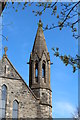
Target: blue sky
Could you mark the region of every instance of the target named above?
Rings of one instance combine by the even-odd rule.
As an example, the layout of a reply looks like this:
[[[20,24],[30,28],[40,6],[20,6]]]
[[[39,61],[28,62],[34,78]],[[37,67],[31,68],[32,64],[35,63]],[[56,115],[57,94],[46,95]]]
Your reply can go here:
[[[54,118],[67,118],[72,117],[72,113],[74,113],[76,108],[78,105],[78,75],[77,71],[73,74],[71,66],[65,67],[65,66],[60,59],[54,57],[53,52],[51,48],[54,47],[59,47],[61,53],[64,54],[75,56],[77,54],[78,48],[78,41],[73,38],[71,30],[68,28],[62,30],[60,31],[57,27],[57,29],[49,31],[44,31],[44,33],[48,50],[50,54],[51,62],[53,62],[53,64],[51,67],[51,78],[52,98],[52,104],[53,108],[52,110],[52,114]],[[4,39],[2,42],[3,47],[7,46],[8,47],[8,51],[7,53],[8,57],[19,73],[23,78],[26,82],[28,85],[29,79],[29,67],[27,64],[28,60],[29,62],[30,53],[31,53],[35,38],[38,26],[37,24],[40,18],[39,16],[37,17],[36,18],[32,12],[35,8],[35,5],[27,7],[25,10],[21,10],[21,6],[19,7],[18,8],[18,12],[15,12],[12,8],[6,9],[4,10],[3,17],[3,24],[5,25],[3,28],[3,35],[8,36],[8,40],[7,43]],[[50,15],[50,11],[46,11],[41,17],[41,19],[44,25],[54,23],[56,23],[57,19],[53,16]],[[59,7],[58,12],[60,8],[60,6],[57,6]]]

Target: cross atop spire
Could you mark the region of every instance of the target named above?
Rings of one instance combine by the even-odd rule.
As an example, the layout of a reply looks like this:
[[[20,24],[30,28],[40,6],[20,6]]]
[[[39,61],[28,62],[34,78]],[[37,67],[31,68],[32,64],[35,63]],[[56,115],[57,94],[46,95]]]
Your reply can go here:
[[[38,25],[38,27],[42,27],[43,25],[43,23],[42,23],[40,18]]]
[[[7,53],[8,48],[6,47],[4,47],[4,51],[5,53],[3,54],[7,56],[6,51]]]

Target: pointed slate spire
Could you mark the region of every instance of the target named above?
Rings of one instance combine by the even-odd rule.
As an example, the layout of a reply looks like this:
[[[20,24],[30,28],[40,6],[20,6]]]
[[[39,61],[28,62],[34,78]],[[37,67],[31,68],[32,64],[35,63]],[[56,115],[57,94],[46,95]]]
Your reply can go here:
[[[42,29],[42,25],[43,25],[41,21],[42,20],[39,20],[37,32],[34,43],[32,51],[32,53],[37,53],[38,57],[41,58],[43,52],[46,51],[44,52],[48,53],[48,51],[45,39],[44,34]]]

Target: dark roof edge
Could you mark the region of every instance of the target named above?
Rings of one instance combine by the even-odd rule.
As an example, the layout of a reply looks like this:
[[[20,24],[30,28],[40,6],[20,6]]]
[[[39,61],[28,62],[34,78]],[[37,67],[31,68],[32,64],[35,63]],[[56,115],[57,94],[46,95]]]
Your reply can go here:
[[[45,103],[47,104],[43,103],[40,102],[39,104],[44,105],[46,105],[52,108],[52,105]]]

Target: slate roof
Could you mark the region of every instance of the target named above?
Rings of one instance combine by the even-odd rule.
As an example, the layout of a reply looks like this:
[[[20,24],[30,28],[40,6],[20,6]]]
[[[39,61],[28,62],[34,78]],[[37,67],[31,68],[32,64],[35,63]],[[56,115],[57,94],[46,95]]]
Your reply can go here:
[[[32,51],[32,53],[36,52],[39,58],[41,58],[43,51],[49,52],[48,51],[45,39],[44,34],[42,28],[42,24],[40,19],[39,22],[39,23],[37,32],[34,43]]]

